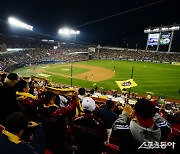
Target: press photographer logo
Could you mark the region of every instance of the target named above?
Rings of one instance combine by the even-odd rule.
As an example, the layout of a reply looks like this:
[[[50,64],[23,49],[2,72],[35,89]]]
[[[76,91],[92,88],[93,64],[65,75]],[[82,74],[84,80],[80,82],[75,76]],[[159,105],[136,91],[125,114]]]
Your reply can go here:
[[[162,149],[166,149],[166,147],[172,147],[173,150],[175,148],[175,144],[177,143],[173,142],[159,142],[161,143],[154,141],[156,142],[143,142],[140,147],[137,148],[140,149],[157,149],[161,148]]]

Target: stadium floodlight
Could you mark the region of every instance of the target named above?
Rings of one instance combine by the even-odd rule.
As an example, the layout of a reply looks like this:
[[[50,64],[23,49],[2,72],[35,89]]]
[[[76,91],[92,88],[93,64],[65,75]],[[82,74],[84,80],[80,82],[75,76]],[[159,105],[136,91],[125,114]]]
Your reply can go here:
[[[149,33],[162,32],[175,31],[180,30],[180,26],[178,25],[172,25],[168,26],[164,26],[151,28],[146,28],[144,31],[144,33]]]
[[[63,30],[63,34],[68,36],[69,34],[70,36],[70,30],[67,28],[66,28]]]
[[[80,31],[76,31],[76,34],[80,34]]]
[[[159,32],[161,30],[158,28],[156,28],[151,31],[153,32]]]
[[[179,26],[174,26],[169,28],[171,29],[169,30],[179,30],[180,28]]]
[[[80,34],[80,32],[81,31],[77,30],[70,29],[66,27],[65,28],[59,29],[59,34],[66,37],[73,36],[75,39],[76,41],[76,35]]]
[[[76,31],[72,29],[66,28],[61,28],[63,29],[59,29],[59,34],[67,36],[70,35],[75,35],[80,34],[80,31]]]
[[[163,27],[162,26],[161,31],[168,31],[170,29],[167,27]]]
[[[70,34],[70,29],[68,28],[62,28],[64,29],[59,29],[59,34],[67,36],[71,35]]]
[[[33,31],[33,26],[27,24],[22,22],[15,18],[11,17],[9,17],[8,20],[9,23],[15,26],[25,29]]]
[[[76,34],[76,31],[74,30],[70,30],[70,34]]]
[[[150,33],[152,31],[150,29],[146,29],[145,28],[144,33]]]

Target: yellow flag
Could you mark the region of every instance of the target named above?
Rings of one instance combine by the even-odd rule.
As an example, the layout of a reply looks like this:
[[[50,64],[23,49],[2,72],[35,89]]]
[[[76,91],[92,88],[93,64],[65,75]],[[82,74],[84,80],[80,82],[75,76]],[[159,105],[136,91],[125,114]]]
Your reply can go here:
[[[124,88],[127,89],[125,88],[130,88],[138,85],[132,80],[134,79],[128,79],[130,80],[120,81],[115,81],[118,85],[121,90]]]

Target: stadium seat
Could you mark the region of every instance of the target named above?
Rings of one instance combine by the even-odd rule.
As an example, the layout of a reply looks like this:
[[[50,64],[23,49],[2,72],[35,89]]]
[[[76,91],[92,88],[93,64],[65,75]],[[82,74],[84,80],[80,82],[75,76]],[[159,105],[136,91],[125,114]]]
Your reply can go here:
[[[112,144],[106,144],[105,147],[105,152],[108,154],[118,154],[119,150],[119,146]]]

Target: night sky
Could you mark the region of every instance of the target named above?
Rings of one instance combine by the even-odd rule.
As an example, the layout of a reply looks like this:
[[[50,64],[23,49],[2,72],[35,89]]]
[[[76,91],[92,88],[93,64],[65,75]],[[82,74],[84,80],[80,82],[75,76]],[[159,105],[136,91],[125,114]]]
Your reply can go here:
[[[34,26],[34,31],[50,35],[53,37],[60,38],[58,34],[58,29],[64,26],[66,26],[80,30],[81,34],[77,37],[77,41],[80,41],[90,43],[97,43],[107,45],[124,46],[128,43],[129,47],[135,48],[135,46],[137,43],[139,48],[145,48],[147,34],[144,34],[144,29],[150,26],[171,25],[175,23],[180,25],[180,0],[166,0],[154,5],[120,15],[97,22],[91,24],[83,25],[90,22],[109,16],[129,10],[151,3],[159,1],[160,0],[0,0],[0,19],[6,21],[9,16],[13,16],[29,24]],[[36,34],[19,29],[14,29],[5,22],[0,21],[0,33],[6,34],[17,35],[24,35],[31,36]],[[180,49],[180,31],[175,33],[174,39],[173,46]],[[43,38],[47,36],[37,35]]]

